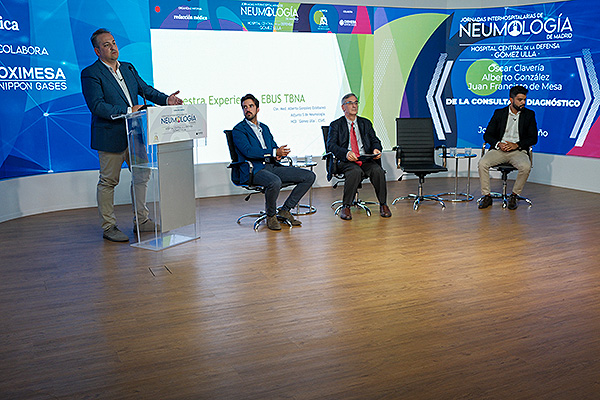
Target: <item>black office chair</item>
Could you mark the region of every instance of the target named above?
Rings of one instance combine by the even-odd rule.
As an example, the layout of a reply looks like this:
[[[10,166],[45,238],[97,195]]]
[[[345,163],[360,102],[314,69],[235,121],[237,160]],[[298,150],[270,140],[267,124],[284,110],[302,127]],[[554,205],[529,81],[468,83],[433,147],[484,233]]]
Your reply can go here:
[[[250,193],[243,199],[248,202],[252,195],[260,193],[264,194],[266,189],[262,186],[253,184],[253,164],[249,161],[239,161],[237,153],[234,144],[232,130],[224,130],[226,137],[231,159],[231,163],[226,167],[231,169],[231,180],[234,185],[250,191]],[[259,226],[262,221],[266,220],[267,216],[264,210],[257,213],[249,213],[241,215],[236,221],[239,225],[242,219],[248,217],[255,218],[253,226],[254,230],[257,231]],[[249,167],[249,182],[245,184],[240,182],[240,174],[239,170],[241,165],[247,163]],[[291,229],[292,225],[291,222],[287,219],[278,215],[277,217],[279,221],[287,224]],[[284,184],[282,187],[290,186],[290,184]]]
[[[435,201],[442,205],[443,210],[446,204],[436,195],[423,195],[423,189],[424,177],[429,174],[447,171],[447,168],[436,164],[434,158],[434,139],[433,122],[431,118],[396,118],[397,142],[397,146],[392,149],[396,151],[396,157],[397,167],[402,169],[406,173],[413,173],[419,178],[418,193],[396,198],[392,202],[394,205],[398,200],[414,199],[413,209],[417,211],[420,203],[426,200]],[[402,180],[402,176],[400,176],[399,181]]]
[[[327,179],[330,181],[335,177],[336,181],[333,185],[333,189],[337,188],[340,182],[344,182],[344,174],[339,170],[338,163],[338,159],[330,152],[326,152],[322,159],[326,162]],[[359,198],[359,191],[362,187],[362,183],[360,183],[354,200],[351,206],[364,210],[367,216],[371,216],[371,211],[367,204],[377,205],[379,203],[371,201],[364,201]],[[344,205],[342,199],[332,202],[331,207],[335,209],[334,214],[338,215]],[[325,147],[327,150],[327,142],[329,130],[329,126],[321,126]],[[362,180],[367,178],[364,174]]]
[[[494,192],[490,193],[491,198],[502,199],[503,203],[502,207],[507,209],[508,203],[508,199],[510,195],[507,192],[507,182],[508,174],[518,169],[509,163],[502,163],[491,167],[495,170],[501,172],[502,186],[502,193]],[[516,200],[521,200],[527,202],[530,208],[532,204],[531,199],[518,195]],[[528,154],[533,168],[533,163],[532,154],[533,152],[531,148],[528,148]],[[487,144],[483,143],[481,157],[483,157],[487,148]],[[483,196],[477,200],[477,205],[483,198]]]

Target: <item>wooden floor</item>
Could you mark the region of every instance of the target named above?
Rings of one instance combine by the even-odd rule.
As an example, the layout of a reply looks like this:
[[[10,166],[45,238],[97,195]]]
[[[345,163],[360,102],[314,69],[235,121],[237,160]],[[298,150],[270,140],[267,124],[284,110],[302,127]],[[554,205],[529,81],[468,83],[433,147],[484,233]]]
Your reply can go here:
[[[600,195],[528,183],[524,189],[535,205],[509,212],[496,203],[489,209],[479,211],[475,203],[448,203],[446,210],[431,202],[415,212],[408,201],[391,206],[392,219],[355,213],[353,221],[342,221],[331,213],[329,203],[341,196],[342,189],[321,188],[313,190],[317,214],[303,217],[304,227],[272,232],[263,227],[255,233],[248,219],[237,225],[234,219],[244,212],[263,208],[260,196],[245,202],[241,196],[199,199],[202,238],[158,253],[102,240],[95,209],[70,210],[0,223],[0,399],[525,399],[600,399]],[[452,178],[428,178],[425,183],[427,193],[447,191],[453,186]],[[390,198],[416,191],[417,180],[389,183]],[[117,207],[121,227],[133,238],[129,205]],[[365,185],[362,198],[373,200],[372,187]]]

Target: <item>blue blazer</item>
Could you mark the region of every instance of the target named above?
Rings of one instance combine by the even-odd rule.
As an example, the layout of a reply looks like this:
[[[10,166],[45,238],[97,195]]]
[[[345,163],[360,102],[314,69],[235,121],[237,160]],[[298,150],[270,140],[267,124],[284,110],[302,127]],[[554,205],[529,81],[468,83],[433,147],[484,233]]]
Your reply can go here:
[[[129,105],[123,91],[116,80],[106,66],[98,59],[95,63],[85,68],[81,73],[81,83],[83,95],[88,107],[92,114],[91,119],[91,149],[109,152],[122,152],[128,147],[125,119],[112,120],[111,115],[126,114]],[[120,62],[120,68],[121,74],[129,91],[133,105],[138,105],[138,95],[144,94],[147,100],[160,105],[166,105],[168,96],[148,85],[141,79],[132,64],[125,62]]]
[[[245,161],[247,160],[251,162],[253,166],[253,174],[255,174],[264,168],[268,158],[273,156],[273,150],[278,148],[267,125],[259,122],[262,129],[263,138],[267,148],[263,150],[258,138],[252,129],[244,119],[233,128],[232,134],[236,152],[238,156],[238,161],[245,162],[240,167],[239,183],[244,184],[249,183],[249,167]]]

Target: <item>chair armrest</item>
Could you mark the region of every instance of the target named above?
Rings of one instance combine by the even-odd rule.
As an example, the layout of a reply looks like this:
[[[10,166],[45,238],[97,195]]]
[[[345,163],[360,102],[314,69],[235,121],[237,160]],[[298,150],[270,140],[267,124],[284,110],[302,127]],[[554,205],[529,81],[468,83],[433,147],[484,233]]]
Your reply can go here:
[[[401,169],[401,153],[402,151],[401,146],[397,145],[397,146],[392,147],[392,151],[395,151],[396,153],[396,167],[397,169]]]
[[[446,145],[441,145],[435,148],[437,151],[438,149],[442,149],[442,164],[444,168],[447,168],[447,155],[448,149]]]
[[[292,166],[292,158],[289,156],[284,156],[286,157],[282,157],[279,161],[281,163],[285,163],[289,166]]]
[[[245,163],[244,161],[240,161],[236,162],[230,162],[227,167],[227,168],[231,169],[233,168],[237,168],[241,165]]]
[[[247,160],[244,162],[247,163],[249,167],[249,175],[248,186],[254,186],[253,181],[253,165],[251,161]]]
[[[330,181],[334,177],[339,177],[339,173],[337,170],[337,163],[335,155],[331,152],[327,152],[322,156],[322,160],[325,161],[325,166],[327,174],[327,180]]]

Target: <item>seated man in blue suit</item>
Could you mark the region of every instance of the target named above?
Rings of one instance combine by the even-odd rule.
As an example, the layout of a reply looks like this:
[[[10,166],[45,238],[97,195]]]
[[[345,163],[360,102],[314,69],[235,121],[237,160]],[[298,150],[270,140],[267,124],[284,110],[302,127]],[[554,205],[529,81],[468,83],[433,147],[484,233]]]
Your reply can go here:
[[[343,206],[339,214],[341,219],[346,220],[352,219],[350,208],[355,198],[359,186],[364,175],[370,178],[380,205],[380,216],[388,219],[392,215],[387,203],[387,189],[385,177],[385,172],[382,168],[380,162],[382,146],[374,131],[372,123],[368,119],[358,116],[358,100],[355,94],[349,92],[341,99],[341,105],[344,115],[330,124],[327,142],[327,151],[334,154],[339,163],[339,167],[344,176]],[[367,154],[375,154],[376,156],[363,161],[358,158]]]
[[[117,223],[114,211],[114,189],[119,182],[121,167],[124,161],[130,166],[125,119],[113,120],[110,116],[139,111],[142,105],[138,105],[138,94],[159,105],[173,105],[182,104],[182,100],[177,97],[178,91],[169,96],[146,84],[139,76],[132,64],[118,61],[119,51],[112,34],[107,29],[98,29],[90,38],[98,60],[81,72],[82,91],[87,105],[91,112],[91,148],[97,150],[100,164],[100,175],[97,187],[97,198],[99,211],[102,221],[103,237],[108,240],[118,242],[127,242],[130,238],[117,228]],[[134,194],[138,214],[134,216],[140,225],[140,231],[155,231],[155,223],[148,218],[149,212],[145,202],[149,170],[146,175],[132,180],[132,198]]]
[[[315,174],[311,171],[299,168],[281,165],[278,161],[289,154],[290,150],[287,145],[277,146],[267,125],[259,122],[257,116],[259,109],[259,101],[250,93],[241,98],[241,104],[245,118],[233,128],[233,140],[240,161],[251,161],[253,168],[253,183],[265,187],[265,204],[268,228],[272,230],[280,230],[281,226],[277,218],[277,200],[282,184],[292,183],[296,185],[279,211],[279,215],[289,220],[293,226],[300,226],[301,222],[293,217],[290,211],[296,206],[304,195],[311,187],[315,179]],[[242,164],[240,172],[240,182],[247,183],[249,179],[249,168],[248,164]]]

